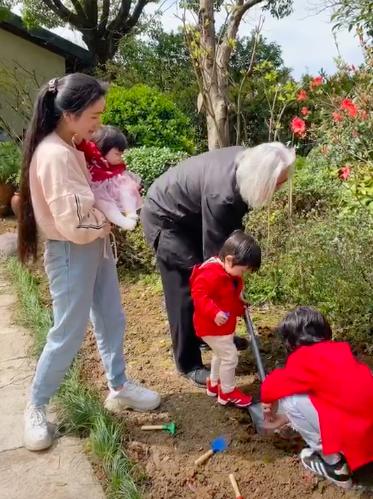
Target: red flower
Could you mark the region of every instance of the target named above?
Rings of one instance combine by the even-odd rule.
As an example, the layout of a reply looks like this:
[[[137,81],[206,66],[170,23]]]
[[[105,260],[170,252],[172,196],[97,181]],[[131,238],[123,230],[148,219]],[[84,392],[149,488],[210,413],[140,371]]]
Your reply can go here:
[[[302,115],[306,117],[309,113],[310,115],[310,110],[306,107],[302,107],[300,111]]]
[[[347,99],[343,99],[343,100],[340,107],[341,110],[345,110],[351,118],[352,117],[356,117],[358,110],[357,106],[349,99],[345,98]]]
[[[304,101],[308,99],[308,95],[306,91],[303,89],[301,89],[298,93],[296,99],[297,97],[297,101]]]
[[[340,179],[344,181],[348,179],[351,173],[351,168],[347,165],[339,169],[338,175]]]
[[[338,112],[334,112],[332,113],[332,117],[334,121],[335,122],[339,122],[343,121],[343,116]]]
[[[290,128],[294,135],[295,135],[299,137],[304,137],[306,130],[306,125],[304,121],[304,120],[299,117],[294,117],[291,122]]]
[[[314,89],[320,86],[324,83],[324,80],[322,76],[317,76],[312,79],[310,83],[310,88],[313,89]]]

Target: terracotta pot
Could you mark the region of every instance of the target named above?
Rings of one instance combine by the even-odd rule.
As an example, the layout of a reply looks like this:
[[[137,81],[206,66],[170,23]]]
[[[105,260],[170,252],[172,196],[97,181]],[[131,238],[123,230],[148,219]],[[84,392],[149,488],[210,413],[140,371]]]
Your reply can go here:
[[[0,184],[0,216],[4,216],[10,213],[10,204],[12,197],[14,193],[14,189],[13,186],[6,184]]]
[[[19,218],[20,209],[20,205],[21,199],[20,194],[17,190],[12,197],[11,200],[11,207],[13,212],[17,219]]]

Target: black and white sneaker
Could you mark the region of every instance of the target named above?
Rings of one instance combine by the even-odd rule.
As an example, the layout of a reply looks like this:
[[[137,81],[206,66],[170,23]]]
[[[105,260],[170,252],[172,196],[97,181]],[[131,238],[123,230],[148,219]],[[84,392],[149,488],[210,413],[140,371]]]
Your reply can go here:
[[[317,451],[314,451],[309,448],[304,448],[300,454],[300,458],[304,467],[310,471],[327,479],[336,485],[345,489],[349,489],[352,485],[352,481],[348,467],[343,457],[341,459],[338,463],[331,465],[325,462]]]

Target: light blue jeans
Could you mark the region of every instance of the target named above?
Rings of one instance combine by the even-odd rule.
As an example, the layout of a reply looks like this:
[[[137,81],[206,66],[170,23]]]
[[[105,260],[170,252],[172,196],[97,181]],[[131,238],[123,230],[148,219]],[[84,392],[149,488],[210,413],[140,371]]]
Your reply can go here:
[[[71,242],[50,240],[45,243],[44,265],[48,277],[53,306],[54,324],[48,334],[46,344],[39,359],[31,389],[31,402],[37,406],[47,404],[60,385],[73,360],[80,348],[84,338],[89,318],[93,323],[96,340],[110,388],[120,386],[126,381],[123,348],[125,317],[122,309],[117,272],[115,263],[108,238],[97,240],[87,245],[77,245]]]

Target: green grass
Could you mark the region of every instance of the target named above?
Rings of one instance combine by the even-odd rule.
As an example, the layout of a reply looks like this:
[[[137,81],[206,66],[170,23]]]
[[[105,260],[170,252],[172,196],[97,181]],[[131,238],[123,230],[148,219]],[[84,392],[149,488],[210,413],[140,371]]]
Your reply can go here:
[[[88,438],[88,447],[93,456],[99,460],[106,475],[106,494],[109,499],[140,499],[142,494],[131,475],[136,474],[139,481],[143,480],[134,465],[130,462],[123,449],[125,429],[124,425],[109,413],[103,406],[96,391],[85,385],[80,376],[79,360],[76,360],[55,398],[59,411],[60,428],[67,433],[73,433]],[[19,302],[19,318],[22,325],[34,331],[35,345],[34,353],[38,356],[41,352],[44,345],[48,331],[52,324],[52,318],[49,310],[43,304],[39,286],[41,281],[21,265],[15,258],[8,260],[6,268],[10,279],[17,293]]]
[[[23,326],[33,331],[34,335],[34,355],[39,356],[44,346],[47,333],[52,323],[50,311],[43,306],[37,280],[31,273],[23,269],[15,258],[10,258],[7,263],[7,268],[8,274],[17,292],[20,307],[18,317]]]

